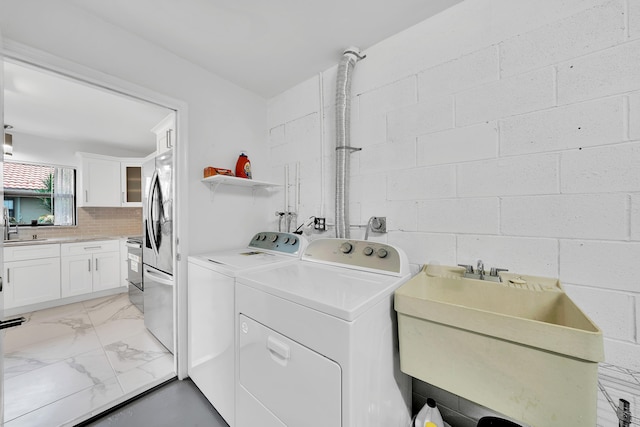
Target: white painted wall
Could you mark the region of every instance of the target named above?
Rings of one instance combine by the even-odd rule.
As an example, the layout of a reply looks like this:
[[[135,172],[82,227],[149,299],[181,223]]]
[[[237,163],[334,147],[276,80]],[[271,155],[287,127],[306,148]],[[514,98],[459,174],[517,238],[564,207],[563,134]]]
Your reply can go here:
[[[267,196],[259,191],[254,198],[251,190],[220,189],[213,200],[207,187],[199,181],[205,166],[233,168],[240,149],[248,149],[256,179],[265,179],[268,172],[265,128],[266,102],[258,96],[240,88],[134,35],[82,11],[66,2],[55,0],[29,0],[18,2],[1,0],[0,24],[8,44],[16,42],[103,73],[108,77],[114,77],[187,103],[188,112],[189,160],[188,183],[190,205],[180,212],[188,216],[190,248],[181,250],[183,255],[214,249],[245,244],[256,231],[266,226],[265,213]]]
[[[636,0],[584,0],[515,2],[508,0],[469,0],[366,50],[367,58],[356,65],[353,84],[352,145],[364,149],[352,155],[350,221],[364,225],[369,217],[387,215],[389,231],[382,239],[405,249],[414,265],[436,260],[444,264],[473,263],[481,257],[487,266],[507,267],[512,271],[560,278],[572,298],[604,331],[607,362],[640,372],[640,278],[636,272],[640,256],[640,5]],[[282,180],[282,165],[302,162],[302,218],[321,214],[320,153],[325,152],[325,214],[333,224],[335,67],[323,72],[325,127],[320,130],[318,77],[314,77],[268,101],[268,125],[273,180]],[[612,410],[601,402],[600,423],[614,426]],[[613,398],[626,397],[638,411],[640,396],[615,390]],[[365,230],[352,228],[352,237],[361,238]],[[325,147],[319,144],[324,131]],[[282,208],[280,199],[273,208]]]

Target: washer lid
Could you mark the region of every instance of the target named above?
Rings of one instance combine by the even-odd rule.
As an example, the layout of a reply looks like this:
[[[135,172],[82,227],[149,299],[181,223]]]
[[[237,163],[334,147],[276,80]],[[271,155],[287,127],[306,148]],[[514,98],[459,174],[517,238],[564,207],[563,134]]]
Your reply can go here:
[[[282,255],[256,250],[249,248],[245,248],[228,251],[224,251],[188,257],[190,262],[194,262],[206,268],[234,276],[240,271],[256,269],[261,267],[270,266],[280,262],[293,262],[297,258],[286,255]]]
[[[381,274],[301,261],[297,261],[276,267],[252,272],[243,272],[238,275],[237,282],[241,283],[316,310],[348,321],[352,321],[384,298],[393,294],[394,290],[407,280],[411,275],[406,275],[400,278]]]

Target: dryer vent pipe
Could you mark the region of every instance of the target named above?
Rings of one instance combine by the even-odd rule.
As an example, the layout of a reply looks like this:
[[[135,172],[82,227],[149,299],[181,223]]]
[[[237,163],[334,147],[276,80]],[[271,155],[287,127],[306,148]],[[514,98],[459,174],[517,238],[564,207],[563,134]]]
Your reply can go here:
[[[364,58],[358,48],[350,47],[344,51],[337,72],[336,107],[336,209],[335,213],[336,223],[336,237],[349,239],[349,188],[350,162],[349,155],[354,151],[360,150],[350,146],[350,125],[351,103],[351,81],[354,68],[357,61]]]

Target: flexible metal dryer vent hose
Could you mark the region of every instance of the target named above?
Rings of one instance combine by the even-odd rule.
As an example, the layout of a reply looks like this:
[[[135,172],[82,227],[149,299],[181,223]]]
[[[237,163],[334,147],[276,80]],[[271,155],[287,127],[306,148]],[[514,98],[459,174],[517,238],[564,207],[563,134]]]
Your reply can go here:
[[[350,167],[349,155],[354,151],[360,150],[350,146],[350,125],[351,103],[351,79],[356,62],[364,57],[357,48],[349,47],[343,54],[337,70],[336,101],[336,210],[335,214],[336,220],[336,237],[349,239],[349,183]]]

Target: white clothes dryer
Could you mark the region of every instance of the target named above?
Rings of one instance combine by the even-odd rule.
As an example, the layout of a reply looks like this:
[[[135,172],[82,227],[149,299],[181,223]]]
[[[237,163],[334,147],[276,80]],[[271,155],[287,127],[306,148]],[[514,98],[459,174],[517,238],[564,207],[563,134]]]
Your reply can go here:
[[[294,234],[275,232],[261,232],[254,236],[247,247],[192,256],[188,257],[188,368],[189,376],[230,426],[234,427],[235,399],[235,338],[234,309],[235,279],[238,273],[296,261],[308,243],[305,238]]]
[[[254,272],[243,272],[238,276],[236,286],[237,346],[236,427],[293,427],[407,427],[411,417],[411,378],[400,371],[396,319],[393,304],[394,291],[411,277],[407,257],[401,249],[390,245],[368,241],[336,239],[318,239],[309,243],[300,260]]]

